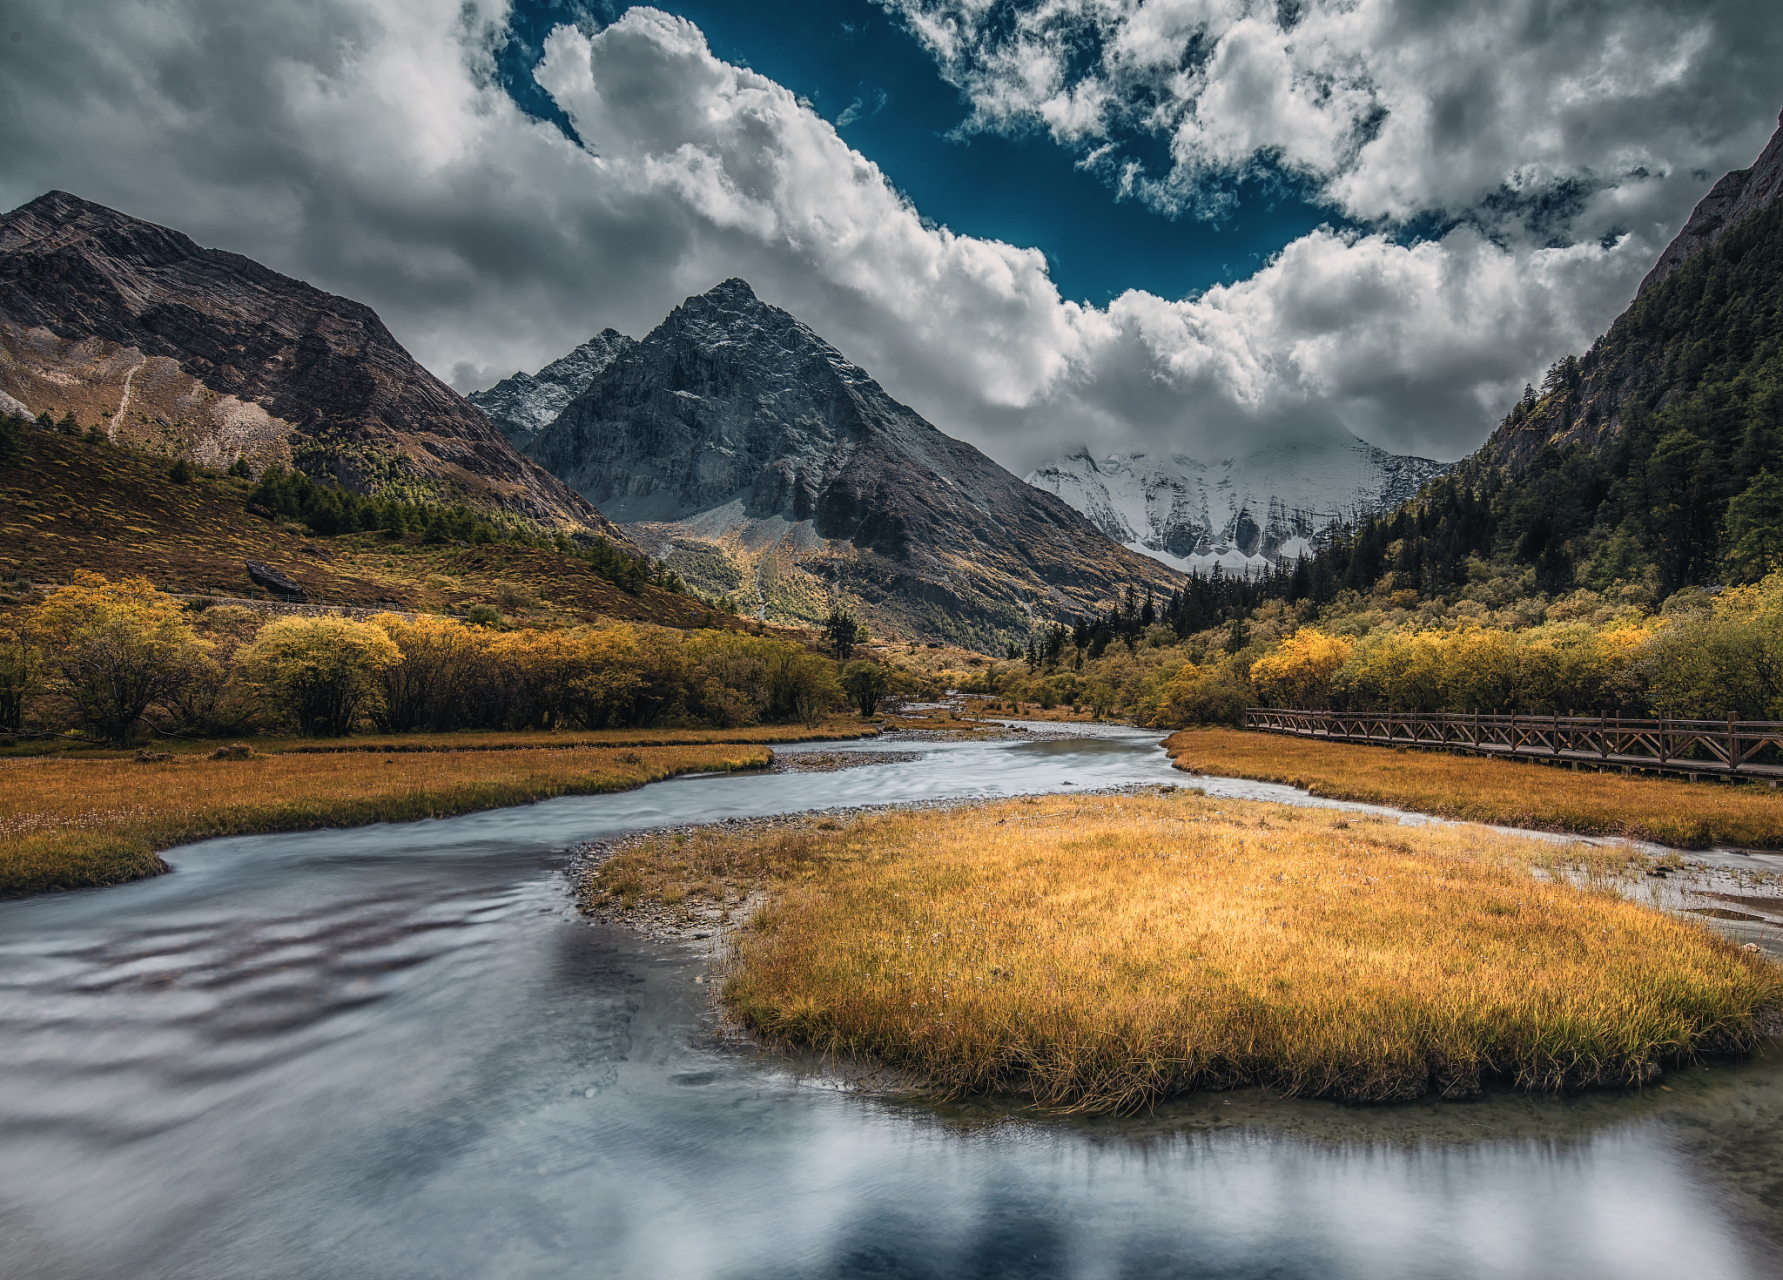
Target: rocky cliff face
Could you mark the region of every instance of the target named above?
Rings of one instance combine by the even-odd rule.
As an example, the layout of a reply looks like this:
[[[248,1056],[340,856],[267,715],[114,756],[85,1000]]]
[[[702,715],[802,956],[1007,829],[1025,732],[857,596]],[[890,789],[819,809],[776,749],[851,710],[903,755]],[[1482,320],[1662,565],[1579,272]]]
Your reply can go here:
[[[543,428],[551,423],[613,360],[636,343],[635,339],[608,328],[534,374],[519,372],[485,390],[470,393],[465,399],[483,411],[517,449],[525,449]]]
[[[1657,290],[1686,264],[1723,240],[1730,231],[1773,207],[1783,193],[1783,119],[1752,168],[1728,173],[1710,190],[1642,282],[1635,300],[1584,356],[1560,361],[1549,373],[1540,391],[1514,407],[1469,465],[1503,466],[1520,471],[1547,445],[1598,448],[1621,433],[1626,406],[1637,401],[1649,408],[1662,408],[1672,393],[1690,382],[1689,354],[1668,349],[1664,334],[1671,326],[1657,322]]]
[[[252,463],[287,462],[365,493],[387,489],[513,513],[554,528],[615,530],[588,503],[514,450],[484,416],[415,362],[367,306],[314,288],[239,255],[201,248],[184,235],[54,191],[0,218],[0,387],[35,412],[74,410],[84,424],[100,423],[114,439],[223,464],[243,455]]]
[[[861,609],[879,634],[951,640],[986,648],[1026,637],[1035,623],[1105,605],[1129,582],[1167,590],[1179,579],[1161,564],[1114,544],[1065,502],[1022,483],[973,447],[944,435],[787,312],[759,301],[742,280],[731,280],[677,308],[655,331],[610,363],[532,444],[530,453],[705,589],[728,591],[749,611],[777,621],[813,621],[837,595]]]
[[[1637,297],[1665,279],[1682,264],[1717,241],[1729,229],[1774,202],[1783,191],[1783,115],[1779,116],[1779,127],[1751,168],[1728,172],[1696,206],[1686,224],[1661,255],[1638,289]]]
[[[1448,467],[1423,458],[1393,455],[1353,437],[1339,439],[1273,445],[1209,464],[1183,455],[1154,458],[1141,454],[1120,454],[1097,460],[1084,449],[1038,467],[1026,482],[1058,495],[1115,541],[1182,571],[1259,574],[1311,550],[1313,536],[1330,525],[1390,510]]]

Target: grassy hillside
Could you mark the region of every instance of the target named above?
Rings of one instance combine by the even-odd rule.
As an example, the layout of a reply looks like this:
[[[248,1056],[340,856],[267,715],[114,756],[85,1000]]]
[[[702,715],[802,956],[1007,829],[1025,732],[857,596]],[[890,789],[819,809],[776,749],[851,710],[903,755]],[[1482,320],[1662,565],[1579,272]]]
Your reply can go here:
[[[250,512],[251,481],[194,468],[185,484],[174,482],[167,458],[33,428],[22,433],[22,451],[9,465],[0,463],[0,582],[60,583],[79,570],[93,570],[114,578],[141,573],[166,592],[234,597],[266,596],[248,578],[245,561],[262,562],[301,584],[313,603],[428,612],[485,604],[526,620],[574,622],[609,617],[680,627],[737,624],[695,597],[645,584],[633,595],[594,571],[586,559],[551,548],[502,543],[427,542],[420,534],[357,533],[323,537],[292,521]]]

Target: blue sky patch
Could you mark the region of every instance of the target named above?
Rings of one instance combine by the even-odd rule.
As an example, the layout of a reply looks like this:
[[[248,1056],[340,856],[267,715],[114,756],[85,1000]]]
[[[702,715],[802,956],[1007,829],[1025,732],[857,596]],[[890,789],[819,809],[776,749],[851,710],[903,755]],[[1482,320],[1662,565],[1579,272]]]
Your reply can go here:
[[[658,0],[657,7],[686,18],[702,29],[716,56],[766,75],[808,101],[859,152],[874,161],[925,217],[958,233],[1041,249],[1064,298],[1101,305],[1131,287],[1174,299],[1249,277],[1285,244],[1323,224],[1344,225],[1338,212],[1310,201],[1305,182],[1266,165],[1253,165],[1243,176],[1210,179],[1202,204],[1222,209],[1217,218],[1167,217],[1138,200],[1118,198],[1108,172],[1078,167],[1079,155],[1035,131],[1022,136],[959,132],[969,110],[916,41],[871,0],[783,0],[765,21],[763,9],[726,0]],[[630,6],[574,0],[521,0],[513,7],[507,42],[496,55],[500,80],[522,110],[575,136],[569,121],[531,77],[551,29],[567,22],[598,30]],[[1164,142],[1153,135],[1121,136],[1120,151],[1160,175],[1170,166]]]

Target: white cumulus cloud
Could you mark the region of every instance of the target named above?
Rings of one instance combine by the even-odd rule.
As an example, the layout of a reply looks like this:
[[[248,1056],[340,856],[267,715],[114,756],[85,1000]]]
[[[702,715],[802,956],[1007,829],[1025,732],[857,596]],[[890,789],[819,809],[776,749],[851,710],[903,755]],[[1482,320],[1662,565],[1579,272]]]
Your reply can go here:
[[[1324,229],[1293,241],[1253,277],[1182,300],[1132,290],[1100,308],[1061,298],[1039,248],[956,234],[929,220],[813,110],[771,79],[717,59],[692,23],[643,7],[598,32],[562,26],[550,38],[535,78],[573,122],[584,148],[518,110],[494,78],[492,56],[507,14],[498,0],[318,0],[310,6],[241,6],[230,0],[64,0],[18,19],[21,41],[0,43],[0,198],[10,207],[56,186],[179,229],[371,304],[426,365],[478,381],[543,364],[607,325],[641,336],[683,298],[736,274],[804,320],[930,419],[1018,471],[1071,445],[1232,453],[1261,437],[1349,430],[1387,448],[1451,459],[1476,445],[1522,385],[1563,352],[1580,348],[1614,315],[1705,183],[1678,180],[1663,217],[1648,209],[1610,249],[1593,240],[1554,246],[1459,225],[1440,238],[1402,245],[1387,234]],[[1333,71],[1327,89],[1283,71],[1281,43],[1261,19],[1228,24],[1219,87],[1231,105],[1198,118],[1195,148],[1235,162],[1301,119],[1307,166],[1344,154],[1330,181],[1371,172],[1333,99],[1359,90]],[[1072,77],[1027,47],[1009,50],[1008,114],[1049,85],[1047,127],[1069,140],[1107,133],[1109,84]],[[1206,71],[1174,57],[1189,7],[1149,6],[1111,33],[1127,63],[1190,78]],[[911,11],[938,53],[968,59],[977,29]],[[1706,157],[1734,145],[1715,132],[1698,149]],[[1746,130],[1742,161],[1749,160],[1766,130]]]
[[[1067,0],[879,0],[921,39],[969,102],[966,131],[1046,130],[1059,143],[1080,147],[1128,191],[1171,213],[1230,214],[1230,180],[1264,165],[1306,181],[1317,196],[1352,220],[1398,222],[1430,214],[1484,221],[1498,237],[1596,238],[1635,219],[1670,218],[1678,203],[1677,186],[1694,169],[1724,170],[1750,161],[1776,108],[1783,30],[1768,6],[1745,0],[1486,0],[1460,5],[1407,0]],[[1167,144],[1169,163],[1147,167],[1122,144],[1141,137]]]

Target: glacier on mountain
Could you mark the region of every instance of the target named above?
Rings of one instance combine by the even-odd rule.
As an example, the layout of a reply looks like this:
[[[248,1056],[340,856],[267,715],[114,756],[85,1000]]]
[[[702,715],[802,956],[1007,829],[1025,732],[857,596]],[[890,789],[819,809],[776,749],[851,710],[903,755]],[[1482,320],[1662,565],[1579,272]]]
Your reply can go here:
[[[1084,447],[1038,467],[1025,478],[1028,483],[1059,496],[1117,542],[1181,571],[1257,575],[1311,552],[1317,534],[1334,524],[1350,522],[1394,507],[1451,465],[1387,452],[1352,436],[1324,440],[1279,443],[1210,463],[1180,454],[1155,457],[1142,453],[1115,453],[1097,460]]]

